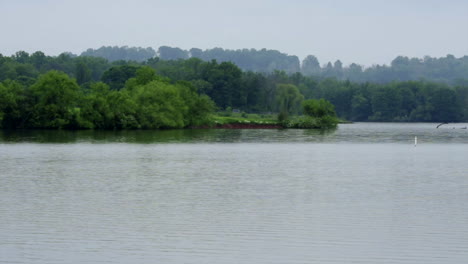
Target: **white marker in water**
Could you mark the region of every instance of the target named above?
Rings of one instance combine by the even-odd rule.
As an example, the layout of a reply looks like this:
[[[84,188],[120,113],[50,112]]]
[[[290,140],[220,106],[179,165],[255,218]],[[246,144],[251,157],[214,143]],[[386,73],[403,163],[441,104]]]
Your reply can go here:
[[[417,144],[417,136],[415,136],[414,143],[415,148]]]

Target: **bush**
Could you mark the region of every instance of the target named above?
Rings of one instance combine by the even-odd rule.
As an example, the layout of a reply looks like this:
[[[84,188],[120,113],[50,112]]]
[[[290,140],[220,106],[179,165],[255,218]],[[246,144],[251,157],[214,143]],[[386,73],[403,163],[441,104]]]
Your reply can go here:
[[[335,113],[334,107],[329,101],[322,99],[318,100],[314,99],[310,99],[303,102],[302,105],[304,114],[314,117],[332,116],[336,116],[336,111]]]
[[[334,106],[330,102],[323,99],[318,100],[313,99],[302,102],[303,110],[305,115],[291,120],[288,120],[287,112],[281,112],[278,116],[278,120],[284,128],[312,129],[325,129],[332,128],[336,127],[339,121],[336,117],[336,114],[334,110]]]

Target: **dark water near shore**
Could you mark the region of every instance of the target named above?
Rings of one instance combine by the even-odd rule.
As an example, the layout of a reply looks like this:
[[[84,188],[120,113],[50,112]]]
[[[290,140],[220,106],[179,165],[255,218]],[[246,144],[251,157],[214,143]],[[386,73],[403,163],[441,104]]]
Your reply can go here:
[[[93,131],[0,131],[0,263],[260,263],[468,263],[468,132],[465,124],[445,125],[438,129],[435,124],[342,124],[334,131],[292,130],[202,130],[97,132]],[[414,147],[414,136],[418,136],[418,146]]]

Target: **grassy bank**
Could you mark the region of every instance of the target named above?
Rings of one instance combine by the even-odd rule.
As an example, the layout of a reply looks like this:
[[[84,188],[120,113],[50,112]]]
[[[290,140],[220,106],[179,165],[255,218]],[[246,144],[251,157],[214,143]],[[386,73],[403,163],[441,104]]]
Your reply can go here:
[[[224,113],[217,113],[212,116],[213,124],[215,125],[238,124],[245,124],[268,125],[279,125],[276,115],[272,114],[254,114],[238,113],[234,113],[227,115]]]
[[[313,129],[334,128],[340,121],[336,117],[326,116],[320,118],[308,116],[293,116],[286,120],[279,121],[276,114],[258,114],[236,113],[231,113],[219,112],[212,115],[211,124],[207,126],[203,126],[203,128],[226,128],[230,129],[259,128],[285,128],[308,129]]]

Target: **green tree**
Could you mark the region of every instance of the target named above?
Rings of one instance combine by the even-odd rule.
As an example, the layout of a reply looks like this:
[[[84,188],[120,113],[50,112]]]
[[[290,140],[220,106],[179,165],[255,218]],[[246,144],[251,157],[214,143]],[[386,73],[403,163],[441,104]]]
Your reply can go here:
[[[30,60],[31,62],[37,70],[41,71],[44,66],[48,63],[48,59],[43,52],[39,51],[36,51],[30,56]]]
[[[371,104],[368,98],[363,95],[363,94],[360,93],[356,94],[352,97],[351,106],[351,120],[358,121],[367,121],[370,115],[371,116],[372,115],[372,111]]]
[[[88,128],[105,129],[114,129],[118,127],[115,123],[114,113],[112,110],[113,106],[111,105],[110,98],[112,93],[119,93],[116,91],[111,91],[108,85],[101,82],[91,84],[89,92],[85,96],[82,105],[81,111],[83,119],[87,121],[90,127]]]
[[[312,99],[306,100],[302,102],[302,110],[305,115],[295,118],[291,120],[286,120],[282,122],[283,127],[292,128],[311,129],[309,128],[324,129],[333,128],[337,126],[338,122],[334,109],[334,107],[329,101],[322,99],[316,100],[318,99]]]
[[[430,101],[433,107],[432,116],[432,121],[443,122],[455,122],[460,121],[460,116],[462,113],[461,107],[459,107],[455,91],[451,89],[447,88],[440,88],[435,90],[431,97]]]
[[[138,107],[137,103],[132,95],[125,89],[118,91],[111,90],[111,91],[108,95],[107,100],[109,104],[110,111],[109,113],[112,120],[110,123],[113,129],[135,129],[142,128],[137,118],[138,114]]]
[[[208,95],[215,101],[216,105],[222,108],[231,107],[237,107],[243,104],[244,97],[244,92],[241,87],[241,80],[242,72],[235,64],[228,62],[224,62],[218,65],[216,61],[212,61],[206,65],[202,73],[203,79],[211,83],[212,85],[212,89]]]
[[[76,69],[75,73],[76,79],[78,84],[81,85],[90,81],[91,81],[91,71],[87,66],[86,64],[82,62],[78,62],[76,65]]]
[[[153,81],[147,84],[135,87],[131,92],[130,96],[131,96],[136,105],[136,116],[141,128],[147,129],[162,128],[182,128],[186,125],[184,121],[184,114],[187,110],[187,107],[184,102],[177,87],[166,82],[160,81]]]
[[[77,78],[78,83],[85,83],[91,81],[100,81],[103,74],[107,69],[111,67],[110,63],[106,59],[97,57],[80,57],[82,56],[72,59],[75,64],[75,78]],[[79,79],[81,78],[85,79],[82,81]],[[80,73],[82,77],[79,77]]]
[[[124,87],[127,80],[133,77],[135,77],[137,71],[139,67],[135,66],[127,65],[124,65],[120,66],[115,66],[105,71],[102,76],[102,81],[107,84],[109,85],[112,90],[119,90],[123,88]]]
[[[371,101],[373,112],[373,116],[370,117],[370,120],[375,121],[395,121],[395,117],[397,117],[398,110],[398,105],[400,105],[400,100],[398,92],[396,88],[389,86],[385,86],[387,87],[382,87],[373,91]]]
[[[315,56],[311,55],[309,55],[303,60],[302,65],[302,73],[305,75],[316,75],[320,74],[321,70],[320,64],[318,60]]]
[[[5,81],[4,83],[0,83],[0,127],[5,128],[20,128],[23,124],[23,119],[26,114],[25,90],[21,84],[15,81]]]
[[[291,114],[296,114],[299,112],[301,104],[304,98],[297,87],[291,84],[277,84],[276,95],[277,108],[280,113],[287,116]]]
[[[312,99],[306,100],[302,102],[303,113],[309,116],[314,117],[321,118],[327,116],[335,117],[336,115],[333,104],[332,104],[328,101],[322,98],[323,99],[316,100],[318,99]]]
[[[185,126],[196,126],[203,125],[209,123],[210,119],[210,114],[215,110],[215,105],[213,101],[207,96],[203,94],[198,96],[197,92],[197,88],[189,82],[183,81],[179,81],[176,85],[179,91],[180,96],[184,103],[186,107],[183,113]]]
[[[29,59],[30,57],[28,52],[23,51],[19,51],[15,53],[14,57],[17,62],[25,64],[23,63],[29,63]]]
[[[39,78],[35,84],[30,87],[30,92],[33,103],[28,124],[29,127],[38,128],[75,128],[80,125],[79,123],[80,115],[79,104],[81,95],[79,86],[74,80],[64,73],[56,71],[51,71],[39,77]]]
[[[461,107],[461,113],[462,115],[461,120],[466,121],[468,120],[468,81],[464,86],[460,86],[456,87],[457,98],[458,102],[457,104]]]

